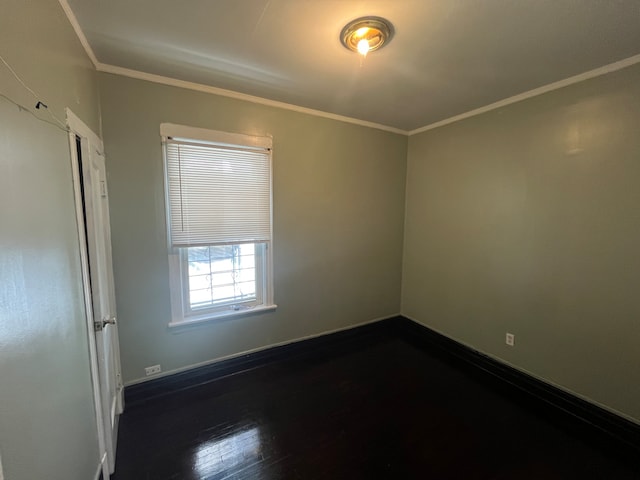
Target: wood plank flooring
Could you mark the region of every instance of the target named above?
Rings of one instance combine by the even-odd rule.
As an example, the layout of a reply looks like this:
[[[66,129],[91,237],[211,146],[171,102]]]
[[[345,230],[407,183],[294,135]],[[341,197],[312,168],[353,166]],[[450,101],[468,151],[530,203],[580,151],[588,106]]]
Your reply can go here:
[[[398,338],[376,334],[350,340],[339,345],[309,352],[127,408],[121,419],[115,480],[339,479],[640,479],[640,464],[555,416],[548,416],[517,396],[446,360],[435,352],[424,351]]]

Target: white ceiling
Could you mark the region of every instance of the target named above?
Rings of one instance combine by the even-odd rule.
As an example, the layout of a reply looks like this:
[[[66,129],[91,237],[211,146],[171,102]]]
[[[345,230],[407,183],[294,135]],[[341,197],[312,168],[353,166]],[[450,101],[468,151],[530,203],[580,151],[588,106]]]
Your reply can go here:
[[[495,102],[636,55],[640,54],[640,0],[181,0],[68,0],[83,32],[100,63],[217,87],[410,131]],[[344,24],[364,14],[385,17],[395,26],[395,36],[385,48],[369,55],[364,61],[341,45],[339,35]]]

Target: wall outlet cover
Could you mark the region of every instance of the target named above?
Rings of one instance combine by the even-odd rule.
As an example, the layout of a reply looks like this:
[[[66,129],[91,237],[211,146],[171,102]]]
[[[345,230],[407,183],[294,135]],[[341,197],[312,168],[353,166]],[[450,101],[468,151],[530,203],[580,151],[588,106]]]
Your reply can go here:
[[[159,364],[157,365],[150,366],[145,368],[145,372],[146,376],[154,375],[160,373],[161,373],[161,367]]]
[[[506,339],[505,341],[508,346],[514,346],[515,344],[515,335],[511,333],[506,333]]]

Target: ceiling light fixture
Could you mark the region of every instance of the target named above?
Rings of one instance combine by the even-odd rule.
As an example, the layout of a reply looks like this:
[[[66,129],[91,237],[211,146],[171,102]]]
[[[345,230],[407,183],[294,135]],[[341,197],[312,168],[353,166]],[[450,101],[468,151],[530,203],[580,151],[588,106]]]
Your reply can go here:
[[[393,35],[393,28],[389,21],[382,18],[370,16],[358,18],[348,23],[342,30],[340,36],[342,44],[348,49],[365,56],[370,52],[380,49],[384,44],[388,43]]]

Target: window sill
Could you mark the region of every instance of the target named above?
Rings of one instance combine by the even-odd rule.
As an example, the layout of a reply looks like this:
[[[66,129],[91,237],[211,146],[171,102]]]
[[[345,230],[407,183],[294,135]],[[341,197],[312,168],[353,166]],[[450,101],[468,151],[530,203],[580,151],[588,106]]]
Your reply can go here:
[[[247,308],[235,311],[236,310],[231,310],[215,313],[204,314],[204,315],[188,317],[180,320],[173,320],[167,325],[171,328],[175,328],[213,322],[217,320],[226,319],[233,317],[242,317],[276,310],[277,305],[273,304],[274,305],[264,305],[251,308]]]

